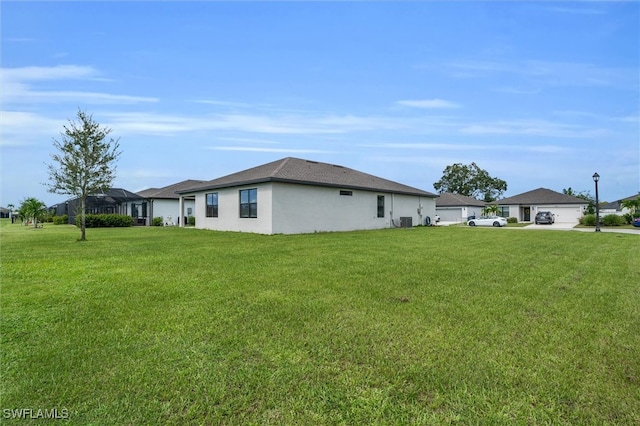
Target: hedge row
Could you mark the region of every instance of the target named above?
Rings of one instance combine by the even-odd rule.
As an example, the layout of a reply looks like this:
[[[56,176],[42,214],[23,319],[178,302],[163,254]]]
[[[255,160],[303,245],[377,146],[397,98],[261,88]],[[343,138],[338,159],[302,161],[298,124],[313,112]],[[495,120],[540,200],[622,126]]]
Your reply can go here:
[[[129,227],[133,226],[134,219],[131,216],[114,214],[87,214],[85,218],[85,226],[88,228],[113,227]],[[77,215],[75,219],[76,226],[80,226],[81,222],[81,216]]]
[[[603,226],[619,226],[624,225],[628,222],[624,217],[617,215],[613,214],[609,214],[604,216],[600,218],[600,224]],[[583,216],[580,220],[580,224],[586,226],[596,226],[596,216],[593,214],[588,214]]]
[[[68,215],[64,214],[66,215],[54,216],[52,217],[52,221],[54,225],[61,225],[68,224]]]

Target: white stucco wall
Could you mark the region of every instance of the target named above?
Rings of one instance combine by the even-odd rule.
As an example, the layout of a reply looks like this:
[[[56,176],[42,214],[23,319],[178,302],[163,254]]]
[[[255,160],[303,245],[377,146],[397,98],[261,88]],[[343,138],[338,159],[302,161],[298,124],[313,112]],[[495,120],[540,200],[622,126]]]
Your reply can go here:
[[[468,217],[472,215],[479,216],[481,215],[483,208],[481,207],[473,207],[466,206],[462,207],[436,207],[436,213],[440,215],[442,221],[451,222],[466,223]]]
[[[535,215],[541,211],[551,211],[555,216],[555,222],[564,223],[578,223],[583,214],[586,205],[537,205],[532,207],[532,212],[531,221],[535,221]]]
[[[271,201],[272,183],[261,184],[214,190],[204,192],[196,194],[195,201],[194,215],[196,218],[196,228],[225,231],[246,232],[265,234],[272,234]],[[251,189],[257,187],[257,218],[241,218],[239,210],[240,208],[239,191],[245,189]],[[206,193],[218,192],[218,218],[206,217]]]
[[[152,217],[163,217],[163,224],[165,224],[178,225],[178,217],[180,216],[179,205],[179,200],[161,199],[153,199],[153,206]],[[184,200],[184,216],[188,216],[188,208],[191,208],[193,213],[195,213],[195,204],[193,200],[188,200]]]
[[[268,234],[287,234],[355,230],[388,228],[394,226],[391,220],[392,211],[395,225],[400,226],[400,217],[412,217],[413,227],[423,223],[426,216],[435,217],[435,198],[401,195],[348,189],[353,195],[340,195],[340,188],[293,184],[274,182],[206,192],[218,192],[218,218],[206,218],[205,192],[196,194],[195,205],[196,227],[207,229]],[[257,188],[258,218],[239,218],[239,190]],[[383,218],[377,218],[377,195],[385,196],[385,214]]]
[[[534,222],[536,214],[541,211],[550,211],[554,213],[556,222],[569,223],[578,223],[583,214],[583,210],[588,206],[586,205],[531,205],[529,206],[509,205],[509,217],[516,217],[520,222],[524,221],[524,217],[523,208],[530,207],[530,222]]]

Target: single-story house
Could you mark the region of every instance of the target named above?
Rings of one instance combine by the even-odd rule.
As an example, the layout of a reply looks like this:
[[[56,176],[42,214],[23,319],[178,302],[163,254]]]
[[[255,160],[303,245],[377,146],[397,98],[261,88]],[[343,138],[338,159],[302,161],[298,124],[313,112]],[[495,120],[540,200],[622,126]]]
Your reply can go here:
[[[338,165],[289,157],[212,180],[199,187],[180,191],[180,211],[184,211],[186,199],[193,198],[195,202],[194,216],[197,228],[226,231],[250,232],[264,234],[288,234],[407,227],[425,224],[427,217],[434,217],[436,194],[418,189]]]
[[[8,218],[11,216],[11,212],[8,208],[0,207],[0,218]]]
[[[194,180],[187,180],[160,188],[149,188],[136,193],[147,200],[149,218],[162,217],[162,223],[166,226],[176,225],[182,223],[186,223],[187,218],[193,215],[195,205],[194,200],[185,200],[183,208],[185,214],[181,220],[180,215],[179,197],[176,191],[182,190],[198,186],[206,183],[206,181]],[[151,220],[146,224],[151,225]]]
[[[447,193],[446,192],[440,194],[436,201],[436,212],[440,217],[440,222],[454,222],[459,223],[466,222],[469,216],[479,216],[482,214],[482,210],[486,207],[486,203],[471,197],[457,194]]]
[[[631,212],[629,209],[622,206],[623,202],[629,200],[633,200],[640,199],[640,194],[636,194],[631,196],[618,200],[600,206],[600,214],[612,214],[623,215]]]
[[[121,188],[111,188],[103,192],[92,194],[87,197],[85,207],[85,213],[90,214],[114,214],[129,215],[134,218],[134,225],[145,225],[147,222],[147,203],[145,199],[137,194]],[[48,209],[56,216],[68,215],[68,224],[75,224],[75,218],[80,212],[80,198],[74,198],[52,206]]]
[[[551,211],[555,216],[555,221],[559,223],[573,223],[577,224],[587,208],[589,203],[586,200],[554,191],[544,188],[540,188],[496,201],[502,211],[501,216],[517,218],[519,222],[533,222],[537,213],[541,211]]]

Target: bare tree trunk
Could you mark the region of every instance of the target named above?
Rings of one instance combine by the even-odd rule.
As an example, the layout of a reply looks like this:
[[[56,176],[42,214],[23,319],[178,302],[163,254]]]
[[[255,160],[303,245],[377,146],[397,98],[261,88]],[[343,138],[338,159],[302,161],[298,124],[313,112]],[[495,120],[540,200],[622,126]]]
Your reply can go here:
[[[80,241],[86,241],[86,199],[83,195],[83,197],[81,197],[81,234]]]

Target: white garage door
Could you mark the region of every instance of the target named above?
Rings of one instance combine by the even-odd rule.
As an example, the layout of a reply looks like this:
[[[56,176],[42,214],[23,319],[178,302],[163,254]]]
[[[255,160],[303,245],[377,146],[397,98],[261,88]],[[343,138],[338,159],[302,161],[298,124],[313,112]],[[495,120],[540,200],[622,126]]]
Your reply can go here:
[[[462,221],[462,208],[455,208],[436,208],[436,213],[440,216],[440,220],[444,222],[458,222]]]
[[[578,223],[580,218],[582,214],[580,206],[570,207],[546,207],[542,206],[538,207],[537,211],[551,211],[555,215],[555,219],[556,223]]]

